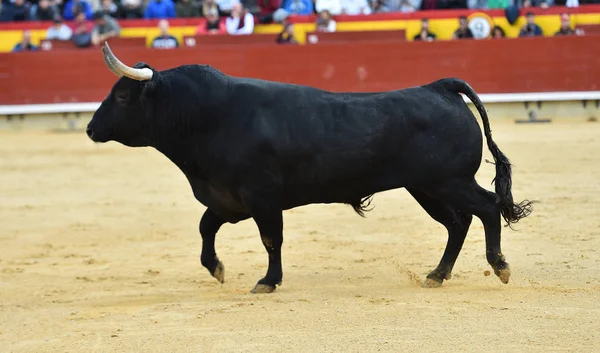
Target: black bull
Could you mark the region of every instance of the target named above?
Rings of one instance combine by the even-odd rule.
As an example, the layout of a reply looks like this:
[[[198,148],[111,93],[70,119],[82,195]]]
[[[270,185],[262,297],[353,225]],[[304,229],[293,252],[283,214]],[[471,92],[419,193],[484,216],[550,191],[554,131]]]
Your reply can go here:
[[[283,210],[315,203],[346,203],[362,216],[374,193],[404,187],[431,217],[447,228],[448,241],[439,265],[427,275],[426,286],[440,286],[444,279],[449,279],[474,215],[482,221],[485,231],[487,260],[503,283],[508,283],[511,271],[501,251],[501,216],[510,226],[531,213],[531,201],[515,203],[511,193],[511,164],[492,139],[488,117],[480,99],[468,84],[456,78],[442,79],[426,85],[396,91],[369,93],[335,93],[304,86],[228,76],[207,65],[187,65],[159,72],[140,62],[133,68],[124,66],[105,45],[103,50],[107,67],[120,77],[93,117],[86,132],[94,142],[116,141],[131,147],[150,146],[164,154],[185,174],[197,200],[207,207],[199,226],[202,239],[201,263],[220,282],[224,282],[224,268],[217,256],[214,245],[216,234],[222,225],[253,218],[268,254],[268,269],[265,277],[258,281],[252,292],[272,292],[282,280]],[[465,94],[474,104],[481,116],[487,145],[495,161],[495,193],[479,187],[474,177],[480,165],[483,141],[479,124],[459,93]]]

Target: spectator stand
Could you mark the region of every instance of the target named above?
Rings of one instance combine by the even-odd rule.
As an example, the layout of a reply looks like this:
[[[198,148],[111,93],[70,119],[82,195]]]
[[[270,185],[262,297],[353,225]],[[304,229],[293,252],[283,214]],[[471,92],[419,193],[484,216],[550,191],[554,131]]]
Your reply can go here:
[[[357,15],[353,16],[343,15],[334,16],[337,26],[337,32],[355,31],[405,30],[405,40],[411,40],[420,31],[421,19],[425,17],[429,18],[430,30],[436,34],[438,40],[446,40],[451,39],[454,32],[458,27],[458,16],[463,16],[480,21],[486,21],[490,27],[497,25],[503,29],[507,37],[517,37],[521,28],[525,23],[524,10],[521,10],[521,15],[515,24],[510,25],[506,18],[504,10],[441,10],[439,11],[420,11],[409,13],[380,13],[368,15]],[[560,20],[559,15],[564,12],[569,13],[573,24],[584,29],[589,26],[590,31],[596,33],[600,31],[594,26],[600,26],[600,5],[582,5],[576,8],[551,7],[547,9],[537,8],[530,8],[535,15],[535,21],[542,29],[545,36],[552,36],[560,28]],[[45,36],[47,29],[51,26],[51,22],[40,22],[31,21],[25,22],[0,23],[0,52],[10,52],[14,46],[22,38],[22,31],[26,29],[31,31],[33,44],[38,45]],[[119,20],[122,38],[146,38],[146,45],[150,46],[152,40],[159,32],[157,25],[159,20]],[[169,19],[171,34],[182,43],[184,37],[195,35],[197,27],[203,22],[204,18],[188,18],[186,19]],[[306,34],[315,30],[316,15],[308,16],[292,16],[288,18],[289,22],[294,23],[294,35],[300,44],[306,44]],[[256,24],[254,34],[278,34],[283,27],[279,24]]]

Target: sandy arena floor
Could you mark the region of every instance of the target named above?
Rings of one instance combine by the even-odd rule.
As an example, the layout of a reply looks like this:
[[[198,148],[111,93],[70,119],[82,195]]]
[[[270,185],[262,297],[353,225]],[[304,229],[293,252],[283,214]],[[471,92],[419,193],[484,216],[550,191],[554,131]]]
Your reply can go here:
[[[524,126],[492,121],[494,138],[516,166],[514,172],[514,197],[540,199],[532,215],[517,225],[517,231],[503,230],[503,250],[512,268],[511,282],[505,286],[493,274],[487,278],[483,229],[479,220],[475,218],[451,279],[438,289],[422,289],[419,282],[437,265],[446,243],[446,230],[428,216],[404,189],[380,194],[373,199],[375,208],[364,220],[344,205],[315,205],[285,212],[283,285],[273,294],[255,295],[248,292],[266,271],[267,257],[253,221],[224,226],[217,237],[217,251],[226,268],[226,282],[221,286],[199,263],[201,240],[197,228],[204,207],[195,201],[183,175],[167,159],[152,149],[130,149],[117,144],[95,145],[83,134],[0,133],[0,352],[107,352],[118,351],[159,352],[191,351],[198,352],[254,351],[341,352],[507,351],[511,352],[600,351],[600,123],[585,123]],[[492,189],[493,165],[483,163],[477,178],[482,186]]]

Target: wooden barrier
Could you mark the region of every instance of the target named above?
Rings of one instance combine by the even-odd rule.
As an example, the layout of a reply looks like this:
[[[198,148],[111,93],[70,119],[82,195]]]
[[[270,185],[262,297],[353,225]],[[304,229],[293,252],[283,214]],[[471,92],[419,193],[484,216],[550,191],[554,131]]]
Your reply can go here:
[[[274,45],[276,42],[277,34],[263,34],[241,35],[230,35],[224,34],[222,35],[207,35],[185,36],[183,38],[183,42],[186,47],[192,48],[198,46],[200,47],[226,45],[245,45],[268,44]]]
[[[585,35],[600,35],[600,24],[588,24],[584,25],[580,25],[576,26],[578,28],[583,30]]]
[[[306,43],[309,44],[345,43],[364,42],[374,42],[389,41],[393,42],[406,41],[406,34],[405,30],[374,30],[370,31],[351,31],[329,32],[306,32]]]
[[[376,91],[397,89],[424,84],[445,77],[459,77],[470,83],[478,93],[566,92],[571,91],[600,91],[599,36],[582,36],[425,42],[329,44],[300,46],[274,45],[265,50],[265,46],[217,46],[163,50],[128,48],[114,49],[115,54],[128,66],[142,60],[160,70],[184,64],[209,64],[228,74],[309,85],[333,91]],[[12,104],[96,102],[105,98],[117,78],[105,67],[100,50],[0,53],[0,105]]]
[[[72,41],[50,40],[45,39],[40,41],[40,48],[43,50],[70,50],[77,49],[75,50],[88,49],[98,49],[101,47],[99,46],[90,45],[89,47],[80,48],[76,47]],[[111,48],[142,48],[146,47],[146,39],[142,37],[114,37],[109,40]]]

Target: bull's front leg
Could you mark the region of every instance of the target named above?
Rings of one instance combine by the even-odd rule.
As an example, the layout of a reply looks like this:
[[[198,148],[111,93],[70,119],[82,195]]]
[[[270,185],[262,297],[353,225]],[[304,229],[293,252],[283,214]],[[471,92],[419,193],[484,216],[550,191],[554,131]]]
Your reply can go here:
[[[268,269],[266,275],[261,279],[257,283],[251,291],[253,293],[270,293],[274,291],[277,285],[281,285],[283,273],[282,266],[281,249],[283,241],[283,218],[279,200],[278,194],[270,191],[261,190],[261,192],[248,193],[244,198],[245,204],[248,205],[250,212],[258,228],[262,242],[268,254]]]
[[[215,246],[215,240],[216,234],[220,228],[225,222],[209,209],[207,209],[200,220],[199,230],[203,240],[202,245],[202,250],[200,258],[202,264],[209,272],[212,276],[216,278],[219,282],[224,283],[224,267],[216,255]]]

